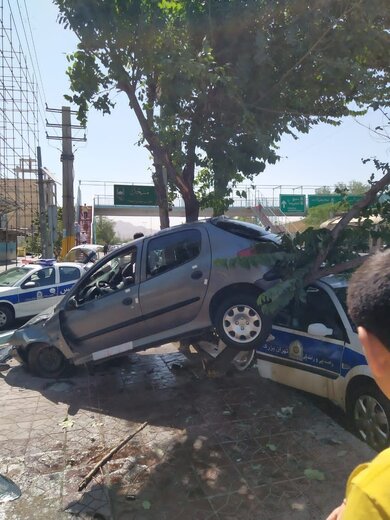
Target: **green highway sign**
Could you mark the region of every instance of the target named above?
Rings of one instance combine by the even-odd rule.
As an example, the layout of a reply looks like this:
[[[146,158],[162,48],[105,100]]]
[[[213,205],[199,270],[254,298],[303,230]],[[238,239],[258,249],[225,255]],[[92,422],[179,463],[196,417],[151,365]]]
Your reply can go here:
[[[327,204],[335,204],[341,202],[342,198],[341,195],[337,194],[323,194],[319,195],[308,195],[308,208],[311,208],[316,207],[320,205]]]
[[[153,186],[131,185],[114,185],[114,205],[123,205],[146,206],[157,206],[157,199],[155,189]]]
[[[323,194],[319,195],[308,195],[308,208],[316,207],[320,205],[327,204],[336,204],[342,202],[343,198],[340,194]],[[363,195],[347,195],[346,200],[351,206],[353,205],[361,199]]]
[[[301,195],[280,194],[280,210],[286,215],[303,215],[305,212],[306,200],[306,196],[301,194]]]

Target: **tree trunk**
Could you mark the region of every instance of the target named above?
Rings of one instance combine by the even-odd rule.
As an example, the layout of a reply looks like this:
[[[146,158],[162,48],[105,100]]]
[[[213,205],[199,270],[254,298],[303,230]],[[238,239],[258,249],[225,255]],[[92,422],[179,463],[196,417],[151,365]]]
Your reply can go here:
[[[158,205],[159,207],[160,229],[170,228],[169,215],[169,211],[167,193],[166,179],[164,179],[163,172],[163,168],[162,164],[155,161],[154,165],[155,167],[155,171],[153,174],[153,180],[156,191]]]
[[[186,222],[193,222],[199,220],[199,204],[191,185],[186,191],[182,191],[181,193],[183,197],[185,208]]]

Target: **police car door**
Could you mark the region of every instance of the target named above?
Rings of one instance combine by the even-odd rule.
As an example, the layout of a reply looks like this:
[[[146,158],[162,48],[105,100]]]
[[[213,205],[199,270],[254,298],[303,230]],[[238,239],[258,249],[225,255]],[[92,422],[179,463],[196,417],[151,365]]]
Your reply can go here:
[[[57,290],[54,265],[49,267],[46,267],[32,273],[23,283],[20,287],[19,298],[19,307],[21,316],[27,316],[37,314],[56,303]]]
[[[345,344],[348,339],[346,331],[335,302],[334,294],[322,287],[312,286],[306,290],[306,301],[283,310],[275,320],[272,332],[265,344],[258,349],[259,369],[261,375],[281,383],[325,397],[329,396],[331,384],[340,376],[342,358]],[[324,326],[319,328],[318,323]]]

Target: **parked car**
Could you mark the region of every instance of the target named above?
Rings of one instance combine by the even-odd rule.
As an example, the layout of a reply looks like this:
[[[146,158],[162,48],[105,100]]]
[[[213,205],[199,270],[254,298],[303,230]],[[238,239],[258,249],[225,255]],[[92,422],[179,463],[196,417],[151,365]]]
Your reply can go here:
[[[60,301],[60,300],[84,273],[85,269],[83,265],[72,263],[59,263],[42,261],[34,264],[29,264],[18,267],[13,267],[4,272],[0,273],[0,330],[10,328],[14,323],[15,319],[31,316],[37,314]]]
[[[104,254],[104,246],[95,244],[83,244],[73,247],[65,256],[63,261],[70,262],[74,262],[81,263],[85,265],[89,268],[99,259],[103,258]]]
[[[377,450],[389,445],[390,439],[390,402],[379,389],[375,382],[368,366],[354,325],[349,318],[346,309],[346,297],[347,281],[344,277],[329,276],[308,287],[306,293],[306,302],[294,303],[285,308],[274,320],[272,331],[266,342],[257,348],[257,365],[260,375],[278,382],[331,400],[348,414],[357,433],[369,444]]]
[[[215,328],[223,342],[239,351],[252,350],[267,338],[272,323],[262,314],[256,303],[259,293],[269,287],[272,281],[265,279],[270,267],[228,267],[224,265],[228,259],[260,252],[275,252],[280,250],[280,238],[259,226],[221,217],[185,224],[161,231],[151,236],[140,238],[108,254],[94,265],[57,306],[38,316],[14,333],[10,340],[14,356],[29,366],[34,373],[43,376],[59,376],[68,362],[77,365],[106,359],[120,354],[139,351],[171,341],[200,336]]]

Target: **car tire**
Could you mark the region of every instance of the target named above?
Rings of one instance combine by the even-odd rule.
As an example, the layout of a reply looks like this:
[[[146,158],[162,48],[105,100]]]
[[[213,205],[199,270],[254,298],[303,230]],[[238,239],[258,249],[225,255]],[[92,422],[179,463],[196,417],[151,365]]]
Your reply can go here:
[[[271,330],[272,322],[270,318],[263,314],[257,303],[257,296],[250,294],[244,293],[231,296],[221,303],[215,315],[215,327],[219,337],[225,344],[240,351],[250,351],[263,344],[266,340]]]
[[[252,365],[255,355],[255,349],[252,350],[239,352],[234,358],[232,362],[232,364],[237,372],[242,372],[244,371]]]
[[[347,413],[352,426],[360,438],[377,451],[379,451],[389,446],[390,442],[390,403],[374,382],[367,382],[354,388],[348,398],[348,404]]]
[[[11,308],[6,305],[0,305],[0,330],[3,330],[10,327],[13,324],[14,320],[14,314]]]
[[[67,361],[62,353],[57,348],[47,344],[36,344],[31,346],[28,355],[28,365],[32,373],[38,376],[46,378],[56,378],[63,374],[64,371],[67,366]]]

